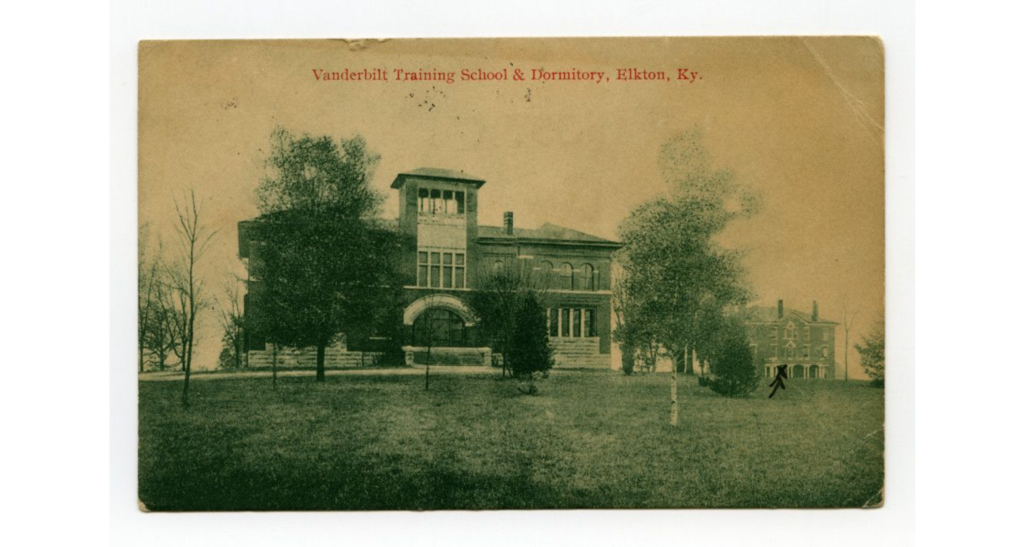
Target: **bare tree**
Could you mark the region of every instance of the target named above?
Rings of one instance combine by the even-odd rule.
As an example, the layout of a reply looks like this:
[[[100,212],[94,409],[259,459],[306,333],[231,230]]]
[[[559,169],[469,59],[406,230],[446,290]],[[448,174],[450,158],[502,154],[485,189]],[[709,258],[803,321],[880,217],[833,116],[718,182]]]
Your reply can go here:
[[[204,299],[203,284],[196,272],[196,265],[207,249],[212,238],[217,233],[208,230],[201,222],[201,210],[196,198],[194,189],[190,189],[182,204],[175,198],[175,205],[178,221],[176,232],[178,239],[179,262],[171,277],[176,297],[177,309],[181,315],[176,323],[176,330],[180,338],[182,367],[185,374],[182,401],[183,405],[188,406],[189,383],[194,349],[196,320],[199,310],[203,307]]]
[[[156,287],[159,283],[160,261],[160,254],[154,257],[147,256],[148,238],[148,224],[144,223],[139,227],[138,276],[138,369],[141,374],[144,370],[146,342],[152,322],[152,317],[155,309],[159,304],[154,295]]]
[[[859,311],[857,309],[849,310],[848,305],[844,303],[843,306],[843,318],[844,340],[844,381],[848,381],[849,361],[849,344],[850,332],[854,325],[857,315]]]
[[[240,369],[242,365],[244,349],[243,324],[243,316],[242,303],[239,288],[239,279],[233,275],[225,284],[223,291],[224,295],[225,305],[221,307],[219,320],[222,330],[222,338],[223,346],[221,367]]]
[[[178,315],[174,300],[174,291],[168,283],[168,273],[162,269],[158,271],[159,278],[153,289],[153,306],[145,339],[145,345],[153,359],[158,369],[162,371],[166,369],[168,359],[171,354],[181,355],[177,343],[179,338],[176,333],[176,327],[178,323]]]

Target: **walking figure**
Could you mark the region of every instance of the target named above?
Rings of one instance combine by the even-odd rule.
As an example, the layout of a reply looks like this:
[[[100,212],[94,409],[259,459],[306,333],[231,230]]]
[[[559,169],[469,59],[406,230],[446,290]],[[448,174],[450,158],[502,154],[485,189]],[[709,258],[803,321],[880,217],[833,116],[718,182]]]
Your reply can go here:
[[[788,379],[787,369],[789,365],[779,365],[777,368],[777,373],[775,379],[769,384],[769,388],[775,386],[768,398],[772,398],[777,390],[781,387],[783,390],[786,389],[784,382],[785,379]]]

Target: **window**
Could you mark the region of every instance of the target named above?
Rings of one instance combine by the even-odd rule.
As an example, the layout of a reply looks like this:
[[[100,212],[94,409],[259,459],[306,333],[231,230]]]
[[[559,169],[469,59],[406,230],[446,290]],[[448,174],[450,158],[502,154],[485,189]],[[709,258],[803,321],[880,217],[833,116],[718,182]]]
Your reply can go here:
[[[430,214],[438,214],[442,205],[441,198],[441,191],[433,189],[430,192],[430,201],[429,210]]]
[[[563,263],[560,268],[560,275],[561,279],[560,288],[564,290],[573,290],[573,266],[567,263]]]
[[[822,357],[827,358],[828,356],[828,347],[822,347]]]
[[[442,279],[444,288],[453,288],[453,253],[443,253],[443,266]]]
[[[789,340],[795,340],[797,337],[797,329],[793,323],[789,323],[785,329],[783,338]]]
[[[440,252],[430,252],[430,287],[436,288],[440,287],[441,272],[440,261]]]
[[[447,190],[443,192],[444,202],[444,214],[452,215],[456,214],[456,207],[454,195],[454,191]]]
[[[429,190],[425,188],[420,188],[418,192],[418,210],[420,214],[425,214],[429,213]]]
[[[825,342],[826,341],[829,339],[829,334],[828,330],[824,330],[823,328],[822,333],[822,338]]]
[[[417,256],[417,286],[421,287],[444,288],[465,288],[466,264],[465,253],[453,252],[436,252],[418,251]]]
[[[547,313],[548,321],[548,333],[550,337],[576,338],[597,336],[594,310],[589,308],[550,308]]]
[[[549,289],[552,285],[553,264],[548,261],[541,261],[534,269],[536,276],[535,280],[538,286],[542,289]]]
[[[594,268],[589,264],[584,264],[581,269],[579,289],[584,290],[591,291],[595,290],[594,279]]]
[[[465,280],[465,253],[455,253],[455,288],[465,288],[466,285]]]
[[[498,276],[503,275],[505,270],[504,265],[505,267],[504,263],[500,258],[493,263],[492,267],[492,271],[493,275]]]
[[[461,191],[420,188],[418,191],[418,210],[420,214],[430,214],[461,215],[465,213],[465,192]]]
[[[417,267],[417,286],[424,287],[428,286],[428,252],[418,252]]]

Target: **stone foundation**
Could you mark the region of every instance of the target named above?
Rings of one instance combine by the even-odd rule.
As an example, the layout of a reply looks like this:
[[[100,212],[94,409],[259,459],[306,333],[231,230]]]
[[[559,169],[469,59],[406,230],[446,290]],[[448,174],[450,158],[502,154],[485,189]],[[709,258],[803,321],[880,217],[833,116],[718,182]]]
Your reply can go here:
[[[325,368],[352,368],[375,365],[380,354],[369,352],[348,351],[344,341],[325,348]],[[309,347],[298,350],[287,348],[279,348],[277,356],[277,368],[282,369],[303,368],[312,369],[316,368],[316,348]],[[248,355],[248,368],[271,368],[273,357],[273,345],[268,343],[265,350],[249,350]]]
[[[554,337],[550,339],[554,355],[556,368],[569,369],[579,368],[590,369],[612,369],[611,354],[600,354],[600,339],[595,337],[591,338],[568,338]]]

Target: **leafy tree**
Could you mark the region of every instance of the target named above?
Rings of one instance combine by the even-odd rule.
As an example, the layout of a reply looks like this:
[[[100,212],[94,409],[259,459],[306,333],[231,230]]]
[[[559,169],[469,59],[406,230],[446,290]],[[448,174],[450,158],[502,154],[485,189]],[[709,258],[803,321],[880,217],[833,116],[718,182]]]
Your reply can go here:
[[[503,377],[507,370],[514,377],[531,380],[534,372],[542,372],[550,369],[550,359],[543,360],[543,350],[538,346],[540,338],[533,340],[531,336],[543,334],[543,346],[550,352],[547,328],[546,306],[543,301],[545,280],[532,278],[528,269],[510,268],[487,277],[480,289],[468,295],[469,304],[478,318],[482,337],[489,341],[494,351],[502,355]],[[525,340],[530,342],[523,348],[518,345]],[[530,390],[536,392],[533,384]],[[535,313],[536,309],[540,310],[539,315]]]
[[[885,330],[884,319],[879,319],[875,324],[871,332],[863,340],[862,344],[853,344],[861,357],[861,365],[865,372],[872,380],[872,384],[879,387],[884,387],[885,365]]]
[[[612,334],[615,341],[619,344],[622,354],[622,370],[627,375],[634,373],[636,360],[640,358],[644,369],[651,371],[655,369],[658,350],[658,345],[653,336],[648,319],[640,311],[638,302],[632,299],[632,295],[627,293],[622,283],[616,283],[612,288],[612,308],[615,321],[615,328]]]
[[[267,164],[267,174],[256,193],[261,215],[254,224],[255,256],[250,258],[250,298],[258,311],[249,324],[272,344],[296,348],[316,347],[316,381],[325,382],[325,349],[343,332],[354,332],[379,317],[381,296],[394,281],[401,241],[398,233],[376,218],[383,197],[368,185],[379,157],[368,150],[361,136],[335,143],[330,137],[294,136],[280,128],[272,133],[272,148]]]
[[[749,341],[742,323],[733,319],[719,329],[708,354],[710,362],[711,376],[707,385],[717,393],[731,397],[746,395],[753,391],[760,383],[760,378]]]
[[[749,299],[750,292],[746,284],[741,252],[723,247],[717,238],[731,221],[753,215],[758,207],[758,197],[736,182],[729,171],[712,168],[698,128],[669,141],[662,149],[659,161],[670,190],[668,195],[655,198],[638,206],[620,226],[619,234],[624,246],[618,257],[624,274],[619,278],[625,293],[648,324],[645,328],[653,339],[670,353],[676,364],[708,338],[710,318],[717,318],[725,308],[741,304]],[[677,369],[674,365],[672,377],[670,423],[678,424]]]

